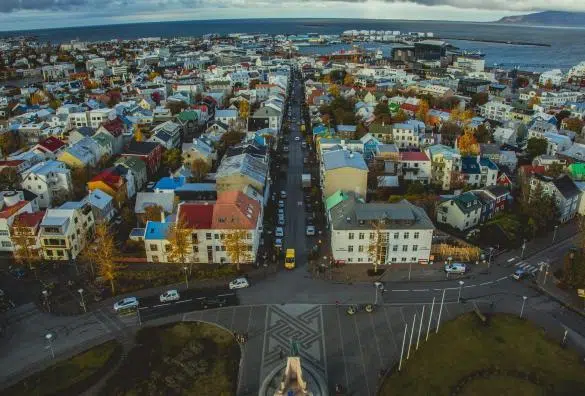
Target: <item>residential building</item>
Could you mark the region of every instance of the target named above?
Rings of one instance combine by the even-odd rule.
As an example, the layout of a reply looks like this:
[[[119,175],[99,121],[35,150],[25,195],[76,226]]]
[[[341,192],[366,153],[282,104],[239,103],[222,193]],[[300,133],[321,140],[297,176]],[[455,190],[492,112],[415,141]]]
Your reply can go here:
[[[128,191],[127,182],[124,176],[122,176],[116,167],[112,167],[103,170],[87,182],[87,187],[90,192],[94,190],[98,189],[106,193],[112,197],[116,203],[117,207],[120,208],[123,203],[128,199]],[[133,179],[131,184],[134,184]]]
[[[154,142],[141,142],[131,141],[125,149],[121,157],[136,157],[142,160],[146,165],[149,176],[156,174],[161,164],[163,147],[159,144]]]
[[[120,157],[115,161],[114,166],[119,167],[123,167],[132,173],[133,179],[135,184],[134,187],[135,191],[141,191],[147,182],[147,168],[145,162],[141,158],[133,156],[129,156],[127,157]]]
[[[74,260],[89,242],[93,240],[95,232],[95,223],[91,205],[88,203],[74,202],[68,202],[57,209],[48,209],[40,225],[39,237],[40,241],[42,258],[46,260],[65,261]]]
[[[502,122],[512,119],[510,113],[513,108],[512,106],[504,103],[493,101],[491,101],[479,107],[480,113],[481,116],[491,120]]]
[[[328,151],[323,154],[320,170],[320,176],[323,198],[325,199],[339,190],[345,192],[353,192],[365,198],[367,193],[367,180],[368,168],[362,155],[359,153],[342,149],[340,150]]]
[[[16,217],[22,214],[29,213],[34,213],[38,211],[36,201],[26,200],[24,191],[2,191],[0,194],[0,251],[11,252],[15,249],[11,237],[11,227]]]
[[[82,202],[89,203],[91,206],[94,217],[94,221],[98,223],[103,222],[108,223],[112,220],[116,213],[114,202],[114,199],[108,194],[104,192],[99,189],[95,189],[90,192],[88,196],[83,199]]]
[[[455,182],[461,171],[462,164],[461,155],[458,150],[444,145],[434,145],[426,148],[425,152],[431,161],[432,171],[432,183],[440,186],[445,191],[452,189],[452,182]]]
[[[22,179],[21,186],[34,193],[38,196],[38,204],[40,208],[48,208],[67,201],[73,191],[71,172],[63,162],[52,160],[38,163],[21,174]]]
[[[250,185],[260,193],[264,193],[266,181],[268,174],[268,164],[262,160],[255,157],[249,154],[245,153],[228,157],[224,157],[216,173],[216,182],[218,195],[224,192],[233,190],[242,191],[245,186]]]
[[[480,223],[482,211],[482,203],[478,197],[478,196],[471,192],[467,192],[442,202],[438,205],[436,213],[438,223],[448,225],[460,231],[464,231],[472,228]]]
[[[425,264],[429,263],[434,226],[424,210],[404,200],[398,203],[366,203],[354,193],[350,192],[345,194],[345,199],[340,199],[330,203],[327,214],[331,228],[331,246],[333,259],[337,263],[372,263],[376,260],[379,265],[386,265],[397,263],[420,263]],[[376,242],[378,231],[381,239],[378,257],[370,257],[369,246]]]
[[[400,152],[400,164],[398,168],[399,173],[405,181],[418,182],[426,185],[431,183],[432,176],[432,167],[431,162],[427,155],[423,152]]]
[[[581,197],[581,192],[570,177],[566,175],[563,175],[555,179],[550,177],[538,174],[533,174],[530,180],[531,196],[539,184],[540,185],[544,194],[551,195],[553,196],[559,211],[559,222],[564,223],[574,218],[579,207],[579,201]]]
[[[185,165],[190,167],[193,161],[198,160],[202,160],[211,168],[213,161],[217,160],[217,154],[211,142],[207,139],[201,137],[197,138],[194,138],[192,143],[183,143],[182,148],[182,154],[183,162]]]
[[[403,123],[396,123],[392,125],[392,135],[393,141],[397,147],[402,149],[411,148],[419,148],[420,144],[419,138],[421,134],[424,136],[425,130],[425,126],[424,122],[414,120],[410,120]]]
[[[178,148],[181,142],[182,133],[182,129],[180,124],[170,121],[166,121],[161,124],[157,125],[152,131],[152,135],[147,142],[152,142],[160,144],[163,147],[168,150],[174,148]]]

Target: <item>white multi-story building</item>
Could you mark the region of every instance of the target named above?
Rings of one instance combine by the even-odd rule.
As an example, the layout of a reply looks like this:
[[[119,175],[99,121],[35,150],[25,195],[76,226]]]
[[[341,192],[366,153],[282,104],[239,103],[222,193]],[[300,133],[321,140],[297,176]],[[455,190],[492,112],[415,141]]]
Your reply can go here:
[[[419,148],[420,144],[420,136],[424,134],[425,130],[425,126],[424,122],[419,121],[415,120],[410,120],[403,123],[397,123],[392,125],[392,134],[394,142],[398,148]]]
[[[328,216],[331,229],[331,246],[333,258],[337,263],[377,263],[383,265],[395,263],[428,263],[430,255],[434,227],[431,221],[423,209],[412,204],[405,200],[394,204],[365,203],[352,193],[341,193],[340,198],[337,203],[328,209]],[[369,247],[375,243],[378,247],[378,257],[371,257]]]
[[[71,172],[63,162],[52,160],[39,163],[35,165],[21,174],[23,180],[21,184],[23,188],[25,188],[38,196],[38,203],[40,208],[49,208],[57,201],[64,202],[69,198],[73,190],[72,185]]]
[[[0,251],[9,252],[15,250],[11,238],[11,227],[13,224],[15,218],[22,213],[33,213],[39,210],[36,200],[28,201],[30,200],[25,199],[23,191],[2,191],[0,194]]]
[[[115,117],[115,109],[103,108],[105,109],[97,109],[85,112],[79,113],[70,113],[68,116],[68,124],[72,127],[90,127],[96,129],[104,122],[111,118]]]
[[[555,86],[559,86],[565,81],[565,77],[563,73],[560,69],[553,69],[555,70],[546,71],[541,74],[539,78],[539,85],[545,85],[549,83]]]
[[[441,144],[428,147],[425,152],[431,161],[432,175],[432,183],[435,184],[440,185],[442,189],[446,191],[451,189],[451,185],[454,177],[455,177],[461,172],[462,166],[462,162],[461,155],[458,150]]]
[[[419,182],[423,184],[430,184],[432,176],[432,169],[431,162],[427,155],[423,152],[400,152],[400,164],[398,170],[399,175],[403,177],[403,179],[408,181]]]
[[[483,72],[485,68],[485,59],[482,57],[472,56],[468,56],[462,55],[464,56],[458,56],[456,60],[454,61],[453,66],[456,68],[462,69],[467,71],[476,72]]]
[[[75,259],[88,243],[93,240],[95,231],[95,224],[92,210],[92,206],[88,203],[78,202],[68,202],[57,209],[48,209],[41,223],[39,235],[41,248],[41,255],[44,259],[49,260],[63,261]]]
[[[510,113],[513,108],[513,106],[498,102],[491,101],[479,107],[481,116],[488,119],[502,122],[510,119]]]
[[[540,185],[544,194],[552,195],[559,211],[559,221],[564,223],[574,218],[579,207],[579,202],[581,198],[581,192],[580,190],[569,176],[565,175],[555,179],[546,176],[535,174],[530,178],[530,190],[531,198],[538,185]]]

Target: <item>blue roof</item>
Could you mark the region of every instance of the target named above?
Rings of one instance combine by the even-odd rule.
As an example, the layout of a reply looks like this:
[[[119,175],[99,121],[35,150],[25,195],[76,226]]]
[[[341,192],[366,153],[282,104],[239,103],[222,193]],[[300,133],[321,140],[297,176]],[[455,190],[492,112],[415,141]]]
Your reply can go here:
[[[491,160],[488,158],[481,158],[480,161],[480,165],[482,166],[486,166],[491,169],[493,170],[497,170],[499,169],[497,165]]]
[[[480,172],[480,168],[476,158],[474,157],[465,157],[463,158],[462,159],[462,172],[466,174],[479,174]]]
[[[145,232],[145,228],[133,228],[130,234],[131,237],[144,237]]]
[[[147,221],[146,230],[144,236],[145,240],[165,240],[167,237],[168,230],[171,224],[172,223],[164,223],[151,221]]]
[[[179,187],[184,185],[186,181],[186,177],[180,176],[182,177],[164,177],[159,180],[155,185],[155,189],[168,190],[174,190],[178,188]]]

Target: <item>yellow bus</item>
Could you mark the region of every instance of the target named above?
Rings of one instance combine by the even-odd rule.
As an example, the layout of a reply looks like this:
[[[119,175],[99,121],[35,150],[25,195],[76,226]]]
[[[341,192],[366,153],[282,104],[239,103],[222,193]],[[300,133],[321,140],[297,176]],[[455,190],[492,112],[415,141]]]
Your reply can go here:
[[[285,265],[284,265],[286,269],[294,269],[295,267],[295,249],[287,249],[286,252]]]

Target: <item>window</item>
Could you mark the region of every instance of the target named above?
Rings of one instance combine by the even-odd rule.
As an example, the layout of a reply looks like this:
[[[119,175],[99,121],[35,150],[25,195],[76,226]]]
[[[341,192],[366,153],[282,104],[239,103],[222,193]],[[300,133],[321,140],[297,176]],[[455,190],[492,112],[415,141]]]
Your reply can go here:
[[[158,256],[154,255],[153,257],[152,255],[152,261],[155,262],[159,262],[159,260]]]
[[[220,251],[220,246],[215,246],[215,251],[218,252]]]
[[[199,251],[199,250],[198,246],[193,246],[193,251],[194,253],[198,253]]]
[[[413,245],[412,247],[412,251],[414,252],[418,251],[418,245]]]
[[[355,239],[354,238],[354,233],[351,233],[351,231],[348,235],[348,239],[351,240]]]
[[[358,248],[358,252],[362,252],[364,251],[364,247],[363,245],[359,245]]]
[[[396,257],[392,257],[391,260],[392,262],[396,262],[397,260],[397,258]]]
[[[53,256],[53,251],[48,249],[47,251],[46,249],[46,255],[49,256]]]
[[[441,222],[447,222],[447,220],[446,216],[442,216],[441,220],[443,221]]]
[[[150,247],[150,251],[157,251],[158,249],[156,244],[150,244],[149,249]]]
[[[362,262],[364,260],[362,258],[358,258],[357,260],[358,262]]]
[[[217,241],[219,238],[219,234],[215,233],[217,234],[214,234],[214,237]]]
[[[402,245],[402,250],[403,252],[407,252],[408,250],[408,245]]]
[[[0,230],[0,236],[7,236],[9,235],[8,230]]]
[[[211,233],[206,233],[206,240],[211,240],[212,238],[212,237]]]
[[[62,257],[64,256],[64,254],[63,250],[57,250],[57,256]]]
[[[2,247],[10,247],[12,246],[11,242],[7,241],[2,241],[1,243]]]
[[[372,240],[376,239],[375,238],[375,233],[371,232],[369,235],[369,239]]]
[[[404,239],[409,239],[409,232],[405,232],[404,235]]]
[[[348,252],[353,252],[353,247],[354,246],[350,245],[348,247]]]
[[[406,257],[402,257],[401,260],[402,262],[406,262],[407,260],[407,258]]]
[[[226,251],[226,248],[223,244],[221,247],[221,251],[224,252]]]
[[[411,262],[416,262],[417,260],[417,258],[415,257],[411,257]]]
[[[397,232],[395,232],[393,237],[395,238],[393,239],[399,239],[399,233]]]
[[[352,258],[348,258],[347,261],[348,262],[352,262]]]
[[[171,245],[169,244],[165,244],[165,252],[167,252],[171,251]]]
[[[399,251],[398,250],[398,245],[393,245],[392,247],[392,251],[395,252]]]
[[[414,239],[419,239],[420,234],[419,232],[415,232],[414,235]]]

